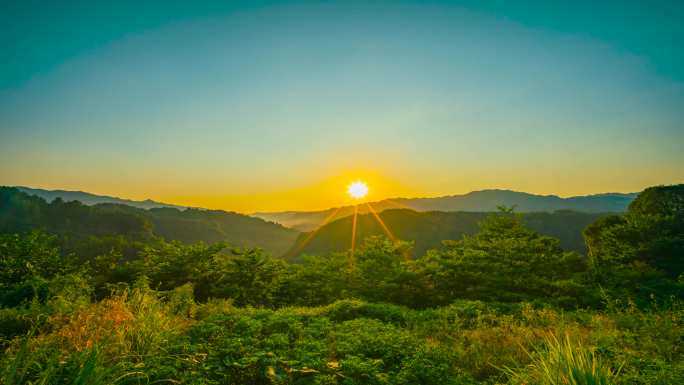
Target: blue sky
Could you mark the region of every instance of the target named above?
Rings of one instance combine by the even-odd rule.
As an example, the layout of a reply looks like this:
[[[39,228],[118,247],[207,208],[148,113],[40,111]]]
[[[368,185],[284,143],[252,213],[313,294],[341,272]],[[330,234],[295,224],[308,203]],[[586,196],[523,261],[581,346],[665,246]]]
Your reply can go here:
[[[637,191],[649,185],[684,182],[684,49],[683,7],[675,2],[654,2],[645,7],[637,2],[479,2],[171,2],[62,3],[21,1],[0,14],[0,48],[5,56],[0,64],[0,184],[72,189],[244,211],[321,208],[341,203],[347,180],[367,178],[373,197],[444,195],[486,188],[507,188],[537,193],[569,195],[609,191]]]

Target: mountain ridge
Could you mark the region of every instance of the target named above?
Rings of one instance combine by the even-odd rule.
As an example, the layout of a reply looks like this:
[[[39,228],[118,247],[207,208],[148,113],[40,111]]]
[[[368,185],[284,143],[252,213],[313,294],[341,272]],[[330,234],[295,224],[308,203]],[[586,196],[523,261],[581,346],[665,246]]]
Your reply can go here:
[[[104,203],[115,204],[122,204],[133,207],[145,209],[158,208],[168,208],[185,209],[191,207],[158,202],[151,199],[146,199],[141,201],[106,195],[101,195],[78,190],[68,190],[56,189],[52,190],[28,187],[26,186],[7,186],[13,187],[25,193],[43,198],[49,203],[55,199],[60,198],[65,201],[78,201],[86,205],[92,205]]]
[[[541,195],[502,189],[487,189],[468,192],[464,194],[427,198],[398,198],[386,199],[374,202],[368,202],[376,212],[398,208],[406,208],[420,212],[438,211],[449,212],[492,212],[497,210],[499,206],[515,207],[517,212],[552,212],[560,210],[568,210],[591,213],[615,213],[624,212],[631,201],[636,197],[637,193],[600,193],[582,196],[560,197],[556,195]],[[251,215],[305,232],[313,230],[323,224],[328,216],[332,216],[327,222],[333,221],[353,214],[355,206],[342,206],[325,210],[309,211],[257,212]],[[363,214],[370,212],[366,204],[362,202],[359,206],[359,212]]]

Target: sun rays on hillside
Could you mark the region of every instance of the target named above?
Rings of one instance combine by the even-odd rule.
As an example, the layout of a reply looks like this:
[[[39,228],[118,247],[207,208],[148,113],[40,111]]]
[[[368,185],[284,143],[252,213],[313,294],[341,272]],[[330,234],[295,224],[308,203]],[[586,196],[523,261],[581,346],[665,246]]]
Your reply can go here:
[[[393,242],[399,241],[387,224],[382,219],[375,208],[373,207],[371,202],[360,202],[365,198],[367,198],[369,191],[368,183],[360,180],[349,183],[346,191],[352,200],[350,203],[353,204],[353,210],[350,233],[349,260],[349,265],[353,266],[357,243],[357,238],[359,223],[358,219],[360,206],[365,205],[367,210],[379,225],[385,236]],[[303,241],[301,241],[291,254],[292,257],[297,257],[315,237],[324,226],[336,219],[338,215],[344,206],[340,206],[331,211],[318,225],[315,229],[307,234]],[[400,208],[411,208],[396,201],[386,200],[390,203]],[[405,258],[409,258],[408,253],[405,253]]]

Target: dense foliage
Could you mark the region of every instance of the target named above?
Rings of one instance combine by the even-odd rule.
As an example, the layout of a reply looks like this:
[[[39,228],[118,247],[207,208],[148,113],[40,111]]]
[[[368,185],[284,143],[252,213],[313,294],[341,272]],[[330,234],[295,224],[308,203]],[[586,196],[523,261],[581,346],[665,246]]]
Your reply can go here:
[[[684,283],[684,195],[684,184],[675,186],[653,187],[645,190],[630,205],[626,214],[620,217],[614,216],[604,218],[587,227],[585,234],[589,252],[588,256],[595,278],[603,287],[615,289],[628,288],[639,293],[644,297],[648,295],[657,295],[665,291],[671,291],[679,297],[683,294],[675,283]]]
[[[446,242],[444,247],[410,259],[411,243],[368,237],[356,251],[322,256],[305,256],[297,263],[272,258],[259,249],[230,247],[224,243],[191,244],[152,238],[95,236],[64,242],[65,235],[53,236],[38,230],[0,235],[0,384],[140,384],[163,383],[221,384],[668,384],[684,382],[681,260],[682,186],[651,188],[634,201],[626,216],[603,218],[585,229],[589,258],[561,248],[559,240],[530,230],[522,217],[506,209],[483,220],[477,233]]]

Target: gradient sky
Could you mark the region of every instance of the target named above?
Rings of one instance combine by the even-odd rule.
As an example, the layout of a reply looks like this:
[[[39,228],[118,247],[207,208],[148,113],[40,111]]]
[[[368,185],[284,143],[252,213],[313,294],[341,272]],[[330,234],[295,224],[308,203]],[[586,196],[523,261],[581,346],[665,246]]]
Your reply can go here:
[[[0,184],[79,190],[124,197],[248,212],[260,210],[319,209],[346,203],[345,187],[352,179],[367,179],[372,200],[398,196],[438,196],[494,187],[565,196],[611,191],[636,192],[649,185],[684,183],[684,9],[680,1],[623,2],[484,1],[462,2],[201,2],[40,2],[23,0],[3,3],[0,8]]]

